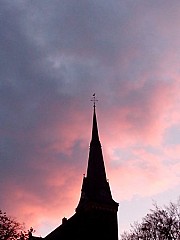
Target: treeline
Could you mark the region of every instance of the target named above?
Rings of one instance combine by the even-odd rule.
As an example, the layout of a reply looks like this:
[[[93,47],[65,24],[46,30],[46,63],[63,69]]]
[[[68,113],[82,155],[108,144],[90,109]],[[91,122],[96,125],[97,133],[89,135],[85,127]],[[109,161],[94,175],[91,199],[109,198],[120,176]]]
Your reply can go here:
[[[26,230],[25,228],[25,224],[23,224],[19,223],[16,219],[12,217],[7,215],[5,211],[4,213],[1,209],[0,212],[0,240],[27,240],[31,234],[32,234],[33,230],[31,227],[30,230]]]
[[[135,222],[131,226],[131,228],[129,232],[124,232],[121,236],[121,240],[180,240],[180,197],[176,204],[171,202],[170,202],[168,206],[160,207],[156,204],[154,204],[154,209],[151,209],[149,213],[143,218],[141,223],[137,222]]]

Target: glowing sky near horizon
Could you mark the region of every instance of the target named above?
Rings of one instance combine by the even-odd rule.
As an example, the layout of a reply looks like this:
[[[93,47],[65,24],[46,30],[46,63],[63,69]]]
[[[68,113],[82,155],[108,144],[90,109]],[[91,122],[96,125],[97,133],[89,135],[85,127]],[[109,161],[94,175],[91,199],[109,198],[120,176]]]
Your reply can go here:
[[[0,208],[25,223],[27,227],[33,226],[36,230],[36,235],[43,237],[60,224],[62,218],[72,216],[79,200],[83,175],[86,171],[92,123],[92,105],[90,101],[92,95],[95,91],[98,99],[97,112],[99,131],[107,173],[113,197],[120,205],[118,213],[119,234],[129,229],[131,223],[142,218],[152,207],[154,201],[161,205],[177,200],[179,196],[180,182],[180,29],[180,0],[156,0],[112,0],[87,1],[79,0],[45,0],[41,1],[31,0],[0,0],[0,143]]]

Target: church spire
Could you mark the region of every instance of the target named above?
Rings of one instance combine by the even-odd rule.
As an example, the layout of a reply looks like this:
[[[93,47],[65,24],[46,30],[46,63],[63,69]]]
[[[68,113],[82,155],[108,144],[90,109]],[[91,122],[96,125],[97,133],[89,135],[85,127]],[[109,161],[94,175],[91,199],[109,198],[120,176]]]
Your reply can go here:
[[[92,133],[90,145],[89,156],[88,160],[87,175],[86,177],[84,176],[82,188],[81,193],[81,197],[77,208],[76,211],[88,208],[93,202],[93,206],[97,204],[99,205],[97,206],[104,205],[109,205],[111,211],[113,207],[117,212],[117,208],[118,204],[112,199],[112,197],[109,184],[107,180],[102,150],[99,138],[98,127],[96,113],[96,104],[97,99],[95,97],[95,93],[92,100],[94,104],[93,105],[93,114]]]
[[[68,219],[63,219],[63,223],[48,235],[46,236],[44,240],[70,240],[74,239],[83,240],[97,240],[101,239],[106,240],[118,240],[118,223],[117,218],[118,204],[112,198],[109,183],[106,178],[106,175],[103,157],[102,150],[99,138],[98,127],[96,115],[96,101],[95,94],[93,96],[93,114],[92,131],[92,135],[90,145],[88,163],[87,172],[87,176],[84,175],[80,199],[74,215]]]
[[[96,107],[94,104],[93,109],[94,107],[93,116],[92,137],[91,138],[88,164],[87,173],[87,177],[89,180],[90,178],[92,182],[96,182],[96,184],[100,185],[104,182],[106,181],[106,175],[103,157],[102,150],[99,138],[98,127],[96,115]]]
[[[92,142],[98,142],[96,143],[100,142],[99,139],[98,128],[97,124],[96,111],[95,110],[96,106],[94,104],[93,109],[94,107],[93,120],[92,135],[91,143]]]

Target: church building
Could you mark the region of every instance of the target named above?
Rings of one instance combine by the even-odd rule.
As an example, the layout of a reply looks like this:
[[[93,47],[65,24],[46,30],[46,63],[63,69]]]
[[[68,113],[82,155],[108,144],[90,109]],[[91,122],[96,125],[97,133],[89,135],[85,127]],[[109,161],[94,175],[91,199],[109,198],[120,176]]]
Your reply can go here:
[[[79,202],[77,205],[74,215],[68,219],[64,218],[61,225],[59,226],[45,237],[44,240],[111,240],[118,240],[118,226],[117,219],[118,203],[113,200],[109,184],[107,180],[102,150],[101,145],[99,138],[98,128],[96,115],[95,96],[94,97],[93,115],[92,130],[92,135],[90,145],[87,172],[86,176],[84,176],[81,190],[81,194]]]

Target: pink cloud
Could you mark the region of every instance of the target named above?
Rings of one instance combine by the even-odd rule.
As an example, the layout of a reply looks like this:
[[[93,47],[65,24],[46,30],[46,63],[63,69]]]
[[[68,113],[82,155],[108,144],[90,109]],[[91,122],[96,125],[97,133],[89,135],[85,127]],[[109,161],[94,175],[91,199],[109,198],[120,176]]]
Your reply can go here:
[[[80,187],[82,179],[82,174],[77,174],[77,172],[69,169],[64,170],[58,169],[54,169],[44,180],[42,186],[44,189],[39,189],[39,192],[45,192],[41,195],[39,195],[29,189],[22,186],[17,185],[16,182],[12,183],[13,182],[6,183],[6,193],[4,192],[6,200],[5,209],[6,207],[7,214],[17,218],[19,222],[25,223],[26,228],[30,228],[32,226],[36,231],[36,235],[46,234],[54,228],[61,224],[61,219],[64,217],[70,217],[75,211],[75,207],[77,206],[80,195]],[[44,226],[45,222],[49,225],[42,233],[40,229]],[[13,198],[13,204],[11,203]]]
[[[177,98],[179,90],[179,86],[177,81],[152,81],[152,83],[147,83],[145,82],[137,88],[133,88],[127,92],[127,99],[130,95],[134,95],[138,94],[138,102],[135,97],[134,102],[130,102],[125,105],[120,107],[116,106],[112,107],[111,112],[111,117],[106,118],[106,122],[103,124],[103,118],[100,123],[103,125],[102,129],[105,133],[105,134],[101,132],[105,143],[108,142],[107,146],[121,146],[132,144],[138,141],[148,144],[159,144],[162,142],[165,129],[177,120],[172,119],[172,109],[174,109],[173,112],[178,112],[174,108],[174,103],[177,102]],[[109,127],[105,127],[105,123]]]
[[[135,157],[128,160],[120,160],[116,155],[116,160],[117,162],[114,168],[111,168],[110,172],[111,176],[111,182],[114,187],[117,198],[122,200],[125,199],[131,199],[133,196],[138,195],[142,197],[151,196],[161,193],[176,186],[180,183],[179,175],[180,169],[180,164],[175,160],[171,159],[171,164],[167,164],[166,161],[169,160],[163,153],[159,154],[159,155],[148,152],[142,148],[140,149],[132,149]],[[119,166],[117,165],[119,161]]]
[[[177,101],[177,94],[178,89],[175,82],[164,82],[158,81],[148,85],[144,80],[139,83],[127,88],[125,98],[127,94],[127,103],[121,106],[116,105],[109,109],[101,112],[97,107],[97,114],[99,126],[100,137],[107,166],[108,177],[112,186],[112,192],[117,200],[129,199],[136,194],[142,196],[151,196],[174,186],[178,181],[179,164],[175,164],[170,167],[164,164],[163,155],[156,156],[142,149],[148,145],[159,146],[162,141],[164,130],[173,122],[178,121],[174,115],[169,123],[168,119],[169,115],[174,107],[174,101]],[[48,221],[49,226],[56,227],[64,216],[68,217],[72,215],[79,199],[81,184],[81,176],[86,170],[87,158],[83,157],[88,155],[88,148],[91,134],[92,114],[72,109],[66,115],[60,116],[58,114],[52,125],[42,125],[38,133],[41,139],[46,140],[47,138],[48,143],[44,148],[37,147],[40,155],[33,156],[33,161],[28,164],[35,171],[34,176],[39,174],[40,189],[43,189],[43,193],[39,195],[32,187],[37,185],[36,181],[37,177],[32,177],[31,188],[20,185],[13,185],[8,187],[10,193],[7,205],[8,210],[34,228],[41,229],[44,223]],[[135,155],[126,162],[114,155],[115,148],[126,148]],[[78,169],[79,165],[73,154],[75,142],[80,140],[80,151],[83,151],[85,155],[78,160],[84,164],[84,169]],[[128,102],[129,96],[139,94],[135,102]],[[67,155],[67,159],[62,159],[59,155],[60,161],[57,166],[58,153]],[[135,144],[141,144],[142,150],[135,148]],[[13,198],[16,208],[10,207]],[[169,155],[174,154],[169,149]],[[116,161],[116,168],[112,167]],[[145,94],[146,88],[149,89]],[[177,154],[179,150],[176,148]],[[52,112],[58,110],[54,109]],[[107,117],[107,110],[109,113]],[[61,117],[64,118],[62,122]]]

